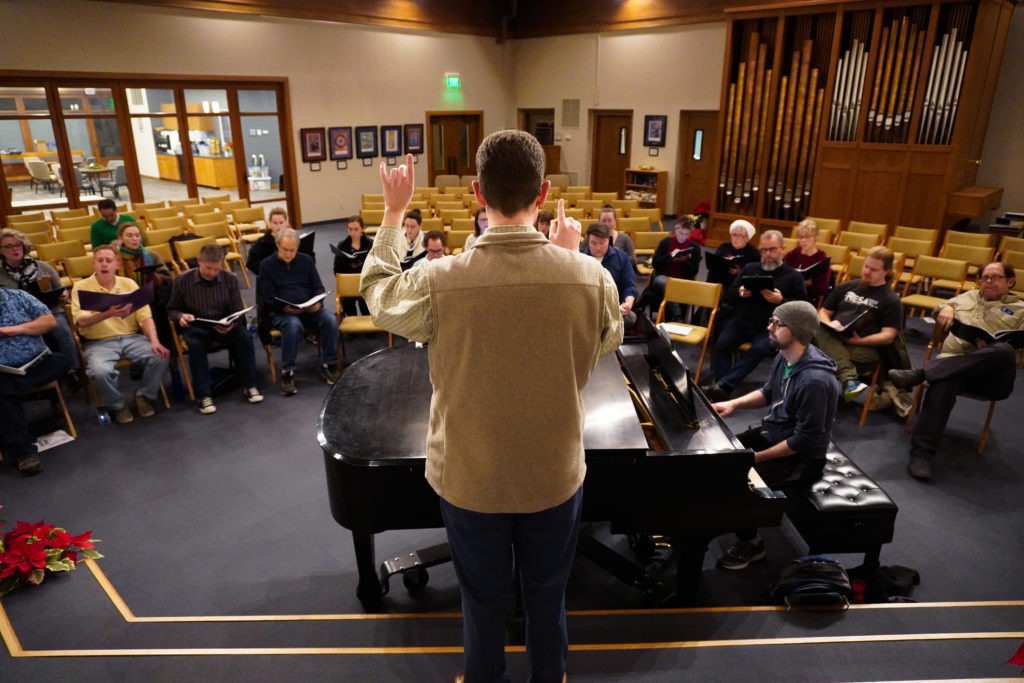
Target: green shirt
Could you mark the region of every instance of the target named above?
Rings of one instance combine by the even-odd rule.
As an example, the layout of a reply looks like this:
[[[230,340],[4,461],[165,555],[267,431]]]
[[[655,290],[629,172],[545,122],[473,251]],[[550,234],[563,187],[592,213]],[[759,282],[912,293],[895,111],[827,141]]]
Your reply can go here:
[[[93,248],[102,245],[110,244],[118,238],[118,232],[121,225],[125,223],[130,223],[137,224],[138,222],[134,217],[129,214],[119,214],[116,225],[112,225],[105,220],[101,218],[94,222],[91,226],[90,241]]]

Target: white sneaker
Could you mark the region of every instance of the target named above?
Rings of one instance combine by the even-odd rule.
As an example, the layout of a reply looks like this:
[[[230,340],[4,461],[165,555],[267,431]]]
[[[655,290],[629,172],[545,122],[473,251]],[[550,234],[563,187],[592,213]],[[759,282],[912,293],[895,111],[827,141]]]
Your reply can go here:
[[[263,395],[259,391],[256,387],[249,387],[244,390],[245,397],[248,403],[253,404],[261,403],[264,399]]]
[[[211,397],[203,397],[199,400],[197,408],[199,413],[204,414],[211,414],[216,412],[216,407]]]

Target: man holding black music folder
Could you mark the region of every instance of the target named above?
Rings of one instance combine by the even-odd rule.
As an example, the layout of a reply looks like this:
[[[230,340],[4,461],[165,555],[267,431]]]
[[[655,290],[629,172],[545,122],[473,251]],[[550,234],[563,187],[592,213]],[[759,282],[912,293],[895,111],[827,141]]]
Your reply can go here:
[[[783,236],[779,231],[769,230],[762,234],[759,249],[761,262],[745,265],[723,296],[734,305],[734,312],[725,324],[715,344],[713,360],[715,383],[701,388],[711,401],[719,401],[727,399],[740,381],[753,371],[762,360],[774,352],[768,333],[767,324],[775,307],[787,301],[805,300],[806,292],[802,276],[794,269],[783,263]],[[733,362],[741,344],[751,342],[751,348]]]
[[[924,482],[932,477],[932,463],[958,392],[969,392],[994,400],[1003,400],[1012,393],[1017,367],[1024,367],[1024,303],[1013,291],[1016,284],[1014,267],[995,261],[984,267],[980,278],[981,288],[966,292],[940,305],[936,312],[936,324],[950,331],[937,358],[933,358],[922,368],[889,371],[889,377],[898,388],[907,389],[928,381],[928,389],[912,433],[908,471],[915,478]],[[1001,333],[998,338],[988,336]]]
[[[216,410],[212,397],[212,385],[207,353],[214,344],[229,348],[238,371],[246,400],[253,405],[264,400],[256,385],[255,355],[251,336],[246,325],[245,312],[249,310],[243,303],[236,275],[222,268],[224,248],[215,244],[206,244],[199,251],[197,268],[188,271],[175,280],[167,307],[169,317],[182,328],[182,336],[187,346],[190,371],[198,401],[198,411],[202,414],[213,414]]]
[[[845,400],[851,401],[868,387],[858,380],[858,376],[869,373],[878,361],[883,350],[891,349],[898,358],[887,359],[889,367],[904,368],[909,365],[903,344],[893,347],[902,328],[903,306],[898,296],[888,284],[892,275],[893,253],[886,246],[876,246],[866,254],[860,278],[836,286],[828,296],[818,313],[821,324],[813,342],[837,363],[837,378],[843,390]]]
[[[22,290],[0,288],[0,417],[0,446],[6,463],[16,466],[23,476],[29,476],[42,472],[42,465],[37,456],[37,448],[19,395],[60,376],[68,371],[69,363],[63,355],[51,353],[41,336],[56,328],[56,319],[42,302]]]

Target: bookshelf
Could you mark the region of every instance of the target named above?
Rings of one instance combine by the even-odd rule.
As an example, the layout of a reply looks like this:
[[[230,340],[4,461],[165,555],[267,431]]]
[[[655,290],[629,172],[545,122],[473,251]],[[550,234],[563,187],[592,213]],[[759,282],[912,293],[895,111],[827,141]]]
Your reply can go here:
[[[625,169],[625,175],[623,199],[638,199],[642,208],[659,208],[664,213],[666,209],[667,189],[667,171],[659,170]]]

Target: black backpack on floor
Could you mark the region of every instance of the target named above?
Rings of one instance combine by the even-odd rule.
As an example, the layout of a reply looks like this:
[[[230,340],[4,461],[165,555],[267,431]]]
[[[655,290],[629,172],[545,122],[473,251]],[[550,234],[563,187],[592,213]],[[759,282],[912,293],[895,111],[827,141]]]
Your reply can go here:
[[[813,555],[794,560],[784,568],[778,580],[770,591],[773,602],[792,608],[802,607],[835,608],[846,609],[849,605],[852,594],[851,582],[844,567],[831,557],[823,555]]]

